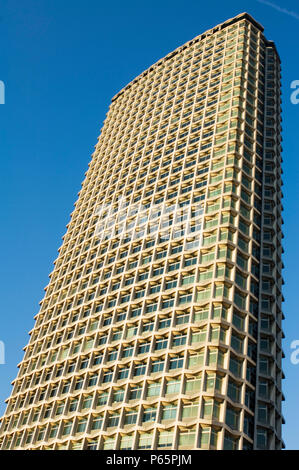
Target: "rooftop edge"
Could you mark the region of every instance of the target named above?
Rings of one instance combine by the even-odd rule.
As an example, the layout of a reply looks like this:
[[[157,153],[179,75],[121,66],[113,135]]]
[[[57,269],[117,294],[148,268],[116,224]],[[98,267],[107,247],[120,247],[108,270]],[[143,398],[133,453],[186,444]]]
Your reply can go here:
[[[195,37],[160,59],[132,80],[115,95],[112,97],[111,102],[113,102],[135,83],[141,78],[147,74],[151,71],[156,67],[160,65],[165,61],[168,60],[186,48],[193,44],[193,43],[205,38],[208,35],[210,35],[222,30],[246,18],[249,21],[263,33],[264,31],[264,27],[254,19],[251,15],[246,12],[240,14],[223,22],[208,30]],[[273,41],[268,41],[269,45],[273,45],[277,54],[277,51]]]

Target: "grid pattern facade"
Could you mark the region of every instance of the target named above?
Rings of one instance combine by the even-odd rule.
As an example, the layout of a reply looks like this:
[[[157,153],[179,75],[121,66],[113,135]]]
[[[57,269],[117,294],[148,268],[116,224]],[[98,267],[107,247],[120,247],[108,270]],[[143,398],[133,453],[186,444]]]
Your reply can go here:
[[[282,353],[282,269],[280,63],[274,44],[265,39],[262,27],[245,13],[204,33],[167,56],[138,77],[113,98],[62,244],[33,329],[1,423],[0,449],[281,449]]]

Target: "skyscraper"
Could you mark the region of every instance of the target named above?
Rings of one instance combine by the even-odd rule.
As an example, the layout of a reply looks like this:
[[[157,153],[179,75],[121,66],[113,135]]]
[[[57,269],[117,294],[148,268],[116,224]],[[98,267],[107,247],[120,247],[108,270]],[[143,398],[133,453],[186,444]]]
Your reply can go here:
[[[1,425],[0,444],[2,449],[282,449],[282,399],[282,279],[281,132],[280,61],[274,43],[264,38],[262,26],[245,12],[202,34],[166,56],[136,78],[113,98],[77,201],[36,319]]]

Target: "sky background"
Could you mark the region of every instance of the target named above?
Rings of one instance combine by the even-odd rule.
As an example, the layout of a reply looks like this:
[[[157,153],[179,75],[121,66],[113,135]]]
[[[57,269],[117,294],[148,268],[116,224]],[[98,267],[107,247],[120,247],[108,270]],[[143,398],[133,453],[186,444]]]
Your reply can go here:
[[[28,333],[34,324],[34,316],[37,312],[64,233],[101,128],[112,96],[142,71],[174,49],[208,29],[244,11],[249,13],[264,26],[266,37],[275,41],[282,60],[283,80],[284,215],[285,312],[284,368],[286,379],[284,383],[284,414],[286,421],[283,431],[286,449],[299,449],[299,366],[291,365],[291,342],[299,338],[299,324],[297,300],[299,255],[298,242],[299,184],[298,134],[299,128],[299,107],[290,103],[290,82],[299,78],[299,1],[278,0],[274,3],[260,0],[202,1],[154,0],[143,2],[134,0],[105,2],[97,0],[0,0],[0,79],[6,84],[6,104],[0,106],[0,202],[1,208],[0,253],[0,281],[1,303],[0,339],[6,344],[6,365],[0,365],[0,416],[5,411],[4,401],[11,392],[11,382],[17,374],[17,365],[22,359],[24,347],[29,339]]]

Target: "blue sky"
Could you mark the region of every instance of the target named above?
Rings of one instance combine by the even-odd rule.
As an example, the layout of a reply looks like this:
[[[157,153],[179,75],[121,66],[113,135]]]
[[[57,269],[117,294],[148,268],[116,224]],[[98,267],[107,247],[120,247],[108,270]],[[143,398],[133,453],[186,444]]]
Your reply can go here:
[[[299,254],[298,246],[299,180],[298,137],[299,107],[290,103],[290,82],[299,79],[299,49],[295,47],[299,40],[299,3],[291,0],[260,1],[256,0],[204,1],[153,0],[144,2],[134,0],[105,2],[94,0],[22,0],[2,0],[0,15],[0,79],[6,84],[6,105],[0,105],[0,151],[1,257],[0,270],[1,304],[0,338],[6,346],[6,365],[0,365],[0,415],[4,410],[4,400],[11,392],[10,382],[17,374],[17,364],[22,359],[23,349],[28,340],[28,332],[34,325],[33,316],[38,312],[40,300],[60,244],[89,161],[112,96],[137,75],[153,63],[180,45],[217,24],[244,11],[248,12],[264,25],[266,36],[276,42],[282,60],[283,80],[284,215],[285,311],[284,372],[285,415],[284,438],[288,449],[299,449],[299,409],[297,402],[299,383],[299,366],[292,365],[290,359],[290,343],[299,337],[299,323],[297,301]]]

